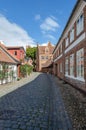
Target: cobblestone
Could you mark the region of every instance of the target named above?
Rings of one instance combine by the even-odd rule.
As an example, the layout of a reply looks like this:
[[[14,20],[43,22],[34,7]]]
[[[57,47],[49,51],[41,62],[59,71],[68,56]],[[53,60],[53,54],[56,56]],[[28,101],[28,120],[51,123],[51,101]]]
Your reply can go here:
[[[5,89],[5,95],[1,95],[0,102],[0,130],[72,130],[72,125],[66,110],[58,87],[55,83],[53,79],[53,76],[45,74],[43,74],[37,73],[33,75],[29,81],[28,79],[28,83],[23,85],[24,86],[20,85],[20,87],[16,83],[16,88],[14,85],[14,92],[12,87],[11,92],[8,86],[8,90]],[[35,80],[32,80],[33,79]]]
[[[72,86],[68,84],[63,84],[65,83],[61,80],[55,77],[54,78],[55,81],[53,82],[57,81],[57,85],[58,84],[60,85],[58,86],[60,90],[62,98],[64,102],[67,112],[69,115],[72,122],[72,124],[73,130],[86,130],[86,96],[83,92],[76,89]]]

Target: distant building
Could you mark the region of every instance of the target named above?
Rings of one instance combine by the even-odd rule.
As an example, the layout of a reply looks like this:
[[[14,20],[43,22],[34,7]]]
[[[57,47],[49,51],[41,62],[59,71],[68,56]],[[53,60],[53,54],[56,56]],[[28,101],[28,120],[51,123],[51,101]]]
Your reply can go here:
[[[47,71],[48,65],[49,67],[52,63],[53,59],[52,51],[53,53],[54,47],[49,41],[48,45],[44,46],[39,46],[38,44],[37,48],[36,61],[36,71],[44,71],[42,70]]]
[[[86,91],[86,2],[83,0],[77,0],[77,2],[70,16],[68,21],[60,38],[53,52],[54,60],[54,64],[53,71],[54,69],[54,74],[65,81],[80,89],[85,89]]]
[[[27,65],[33,66],[33,60],[31,58],[27,58],[27,56],[24,61],[24,64],[29,64]]]
[[[13,55],[8,51],[5,45],[0,42],[0,84],[9,83],[7,82],[12,82],[13,80],[17,80],[17,79],[19,76],[19,69],[20,61]]]
[[[25,55],[25,51],[24,47],[20,46],[10,46],[6,47],[8,51],[12,54],[23,63],[24,61]]]

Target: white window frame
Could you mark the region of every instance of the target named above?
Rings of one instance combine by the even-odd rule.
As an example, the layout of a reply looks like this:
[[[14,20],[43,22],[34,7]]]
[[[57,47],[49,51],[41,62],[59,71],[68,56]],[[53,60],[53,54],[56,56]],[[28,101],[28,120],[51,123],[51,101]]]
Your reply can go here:
[[[69,65],[69,59],[68,55],[65,59],[65,75],[68,75]]]
[[[74,27],[73,27],[70,32],[70,44],[74,39]]]
[[[70,76],[74,76],[74,54],[71,54],[70,57]]]
[[[69,38],[67,36],[65,43],[65,47],[67,47],[69,44]]]
[[[84,48],[83,48],[79,50],[78,50],[76,54],[76,65],[77,71],[76,69],[77,77],[80,78],[84,79]]]
[[[84,27],[84,17],[83,12],[79,17],[76,23],[76,32],[77,36],[83,31]]]

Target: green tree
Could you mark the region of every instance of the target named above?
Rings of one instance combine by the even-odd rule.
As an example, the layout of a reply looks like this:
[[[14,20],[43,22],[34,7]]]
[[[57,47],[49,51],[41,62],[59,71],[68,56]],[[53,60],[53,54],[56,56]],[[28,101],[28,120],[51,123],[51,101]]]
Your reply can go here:
[[[28,47],[26,50],[26,57],[29,57],[33,60],[37,59],[36,58],[36,53],[37,47]]]
[[[31,47],[33,48],[29,47],[26,49],[26,59],[31,58],[33,60],[33,64],[32,62],[34,69],[35,71],[36,63],[36,55],[37,47]]]

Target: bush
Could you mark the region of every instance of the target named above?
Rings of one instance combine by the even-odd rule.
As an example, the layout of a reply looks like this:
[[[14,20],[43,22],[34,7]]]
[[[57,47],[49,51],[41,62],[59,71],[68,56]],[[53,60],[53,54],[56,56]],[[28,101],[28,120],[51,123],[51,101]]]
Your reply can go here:
[[[30,74],[33,70],[33,66],[31,66],[27,64],[23,65],[21,65],[20,68],[20,72],[22,77],[26,77],[26,76],[30,75]]]

